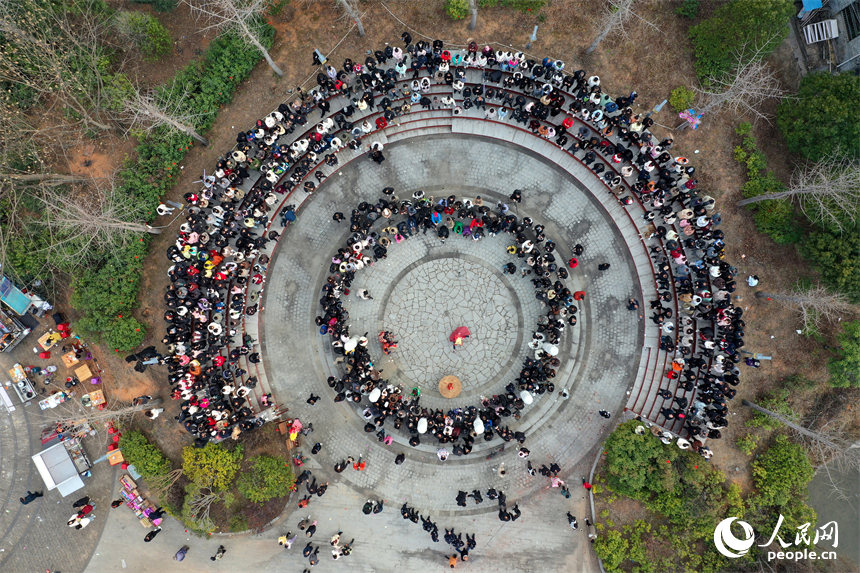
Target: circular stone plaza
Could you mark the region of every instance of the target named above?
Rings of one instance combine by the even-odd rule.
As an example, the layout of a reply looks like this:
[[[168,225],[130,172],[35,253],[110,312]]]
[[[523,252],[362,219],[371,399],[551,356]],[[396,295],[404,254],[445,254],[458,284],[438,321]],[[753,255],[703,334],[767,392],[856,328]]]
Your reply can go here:
[[[476,571],[598,571],[584,521],[595,519],[582,478],[590,476],[603,439],[619,420],[637,416],[665,432],[664,439],[691,439],[682,424],[663,415],[670,403],[656,393],[663,388],[692,405],[694,393],[666,375],[677,359],[693,356],[702,338],[692,333],[714,326],[694,313],[689,290],[675,291],[692,270],[702,281],[716,277],[691,263],[722,242],[712,204],[688,185],[694,169],[678,151],[650,136],[646,119],[627,114],[628,99],[605,93],[593,71],[565,69],[562,62],[533,62],[520,54],[487,52],[482,63],[465,51],[427,48],[427,66],[415,74],[428,80],[411,96],[412,71],[399,70],[396,52],[350,73],[351,94],[321,74],[320,97],[285,105],[238,137],[209,181],[185,196],[204,228],[184,227],[174,257],[177,267],[216,271],[218,298],[198,307],[199,337],[225,357],[245,343],[251,348],[238,359],[242,384],[250,386],[247,406],[262,420],[297,419],[314,431],[301,437],[304,466],[318,483],[330,482],[328,493],[297,510],[304,485],[292,496],[281,518],[261,533],[221,539],[229,551],[221,563],[207,561],[217,544],[191,541],[190,565],[219,570],[303,571],[305,534],[286,552],[276,541],[309,515],[318,522],[319,570],[424,572],[446,569],[454,548],[399,514],[403,503],[444,529],[477,536],[464,568]],[[177,568],[167,559],[189,536],[177,522],[165,520],[166,535],[140,549],[126,547],[126,531],[112,514],[87,571],[118,571],[116,555],[126,550],[131,571]],[[646,305],[661,295],[678,326],[677,334],[644,319]],[[565,498],[544,475],[528,471],[528,465],[557,465],[572,494]],[[333,563],[328,539],[340,530],[352,553]],[[209,266],[188,259],[187,245],[199,252],[219,250],[224,259]],[[335,471],[335,465],[349,458],[365,462],[364,470]],[[509,521],[503,519],[491,489],[504,493]],[[460,388],[446,399],[443,377],[457,377]],[[366,501],[385,502],[382,513],[364,515]],[[458,493],[478,490],[484,499],[458,503]],[[374,97],[371,106],[359,105],[363,81]],[[397,345],[382,351],[381,333],[388,332]],[[467,327],[469,337],[452,344],[452,332]],[[540,371],[536,381],[524,381],[524,367]],[[568,527],[568,511],[579,519],[577,531]],[[190,349],[178,343],[171,348],[178,357]],[[437,411],[447,428],[431,425]],[[329,114],[320,113],[319,99],[328,101]],[[640,301],[640,309],[628,310],[629,299]],[[643,215],[658,212],[655,224]]]

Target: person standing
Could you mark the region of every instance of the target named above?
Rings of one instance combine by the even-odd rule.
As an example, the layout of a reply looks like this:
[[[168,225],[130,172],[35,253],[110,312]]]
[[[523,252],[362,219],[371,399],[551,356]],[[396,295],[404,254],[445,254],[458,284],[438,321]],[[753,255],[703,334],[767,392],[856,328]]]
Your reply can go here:
[[[567,516],[569,524],[572,529],[577,530],[578,528],[578,523],[576,517],[570,514],[572,513],[568,512],[567,511]]]
[[[449,561],[449,567],[452,569],[456,567],[457,561],[457,555],[455,554],[448,557]]]
[[[147,533],[147,534],[144,539],[145,542],[151,542],[163,528],[159,527],[155,529],[154,529]]]
[[[611,417],[611,414],[608,412],[604,410],[599,410],[599,412],[598,412],[601,417],[608,419]]]

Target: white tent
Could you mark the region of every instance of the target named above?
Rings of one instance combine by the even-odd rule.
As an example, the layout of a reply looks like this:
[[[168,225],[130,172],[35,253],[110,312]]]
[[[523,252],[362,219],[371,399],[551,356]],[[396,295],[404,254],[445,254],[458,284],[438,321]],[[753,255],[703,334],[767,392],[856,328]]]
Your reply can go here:
[[[77,469],[66,448],[64,443],[60,442],[31,457],[48,490],[58,489],[59,493],[64,497],[84,487],[84,483],[79,474]]]

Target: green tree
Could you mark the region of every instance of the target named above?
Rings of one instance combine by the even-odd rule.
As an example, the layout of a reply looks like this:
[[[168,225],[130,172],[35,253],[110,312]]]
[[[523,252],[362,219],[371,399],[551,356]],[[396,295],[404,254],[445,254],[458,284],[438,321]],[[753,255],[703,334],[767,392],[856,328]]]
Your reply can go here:
[[[594,545],[595,551],[602,561],[605,568],[609,573],[621,571],[620,565],[627,557],[629,542],[622,535],[619,531],[611,530],[604,535],[599,536]]]
[[[838,335],[839,347],[837,358],[831,358],[828,363],[828,369],[831,375],[830,384],[835,387],[843,388],[860,386],[860,322],[856,321],[845,322],[842,332]]]
[[[251,459],[252,467],[249,471],[243,472],[239,477],[237,485],[240,493],[250,501],[256,503],[262,503],[273,498],[287,495],[295,480],[289,462],[279,458],[267,455],[260,455]]]
[[[778,126],[786,140],[789,150],[802,155],[812,161],[818,161],[830,156],[856,157],[860,148],[860,108],[857,104],[860,99],[860,77],[849,73],[835,74],[822,72],[808,75],[803,78],[796,98],[787,98],[779,105],[777,113]]]
[[[788,506],[795,498],[805,499],[807,495],[806,489],[814,474],[814,469],[802,447],[789,441],[785,435],[778,435],[770,446],[752,465],[754,483],[759,492],[758,500],[760,504],[772,506]]]
[[[689,34],[694,46],[696,71],[701,83],[707,84],[708,78],[718,78],[733,68],[738,62],[736,51],[742,49],[741,59],[743,63],[757,47],[764,48],[760,55],[765,56],[771,52],[784,40],[788,33],[788,20],[796,12],[792,0],[733,0],[716,9],[712,17],[691,28]]]
[[[666,464],[667,459],[671,461],[677,458],[681,451],[677,448],[666,449],[661,442],[648,433],[639,436],[632,430],[640,423],[630,422],[619,426],[606,441],[605,448],[607,455],[607,484],[612,490],[637,499],[648,497],[649,490],[654,492],[663,490],[671,468],[671,464]]]
[[[203,449],[190,446],[183,448],[183,469],[186,476],[190,480],[202,488],[210,488],[214,490],[225,490],[231,487],[240,468],[243,457],[243,448],[240,444],[231,450],[221,445],[209,442]]]
[[[169,460],[158,447],[151,443],[141,432],[135,430],[123,431],[119,444],[125,459],[134,466],[138,473],[145,479],[161,478],[171,471],[171,465]]]
[[[860,302],[860,229],[855,228],[843,234],[834,229],[829,229],[811,233],[801,241],[799,248],[800,254],[809,260],[820,274],[822,283],[835,291],[845,294],[853,304]]]

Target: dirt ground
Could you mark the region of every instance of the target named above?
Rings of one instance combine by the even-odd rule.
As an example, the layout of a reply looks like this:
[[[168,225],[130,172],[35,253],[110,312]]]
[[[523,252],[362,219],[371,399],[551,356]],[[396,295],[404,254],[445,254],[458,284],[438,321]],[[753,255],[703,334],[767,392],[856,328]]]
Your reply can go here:
[[[450,21],[440,3],[414,2],[407,0],[371,1],[361,3],[367,37],[361,38],[331,2],[293,1],[280,16],[269,19],[277,32],[271,56],[286,72],[280,79],[262,62],[236,92],[233,103],[223,108],[208,135],[210,147],[195,146],[186,158],[178,182],[166,199],[177,201],[219,157],[233,146],[235,134],[278,106],[299,85],[316,75],[310,56],[317,47],[338,65],[347,57],[358,59],[368,50],[399,41],[401,32],[408,28],[416,41],[426,35],[453,44],[497,42],[523,51],[534,26],[539,24],[538,39],[528,53],[565,60],[568,70],[583,68],[590,74],[598,72],[607,91],[612,95],[637,90],[639,111],[646,112],[665,99],[673,88],[695,84],[691,45],[686,34],[692,22],[673,14],[677,2],[643,3],[639,14],[658,29],[636,21],[627,25],[627,36],[610,35],[591,56],[583,53],[597,33],[597,20],[603,3],[583,0],[558,0],[538,14],[524,14],[504,9],[480,10],[476,31],[467,30],[467,21]],[[684,153],[699,170],[700,190],[717,198],[728,243],[727,260],[739,268],[742,287],[738,290],[736,304],[743,305],[747,324],[745,350],[774,357],[758,370],[747,368],[733,404],[730,427],[714,445],[713,463],[745,488],[749,488],[748,457],[735,448],[734,441],[748,432],[741,424],[750,415],[740,403],[741,398],[751,399],[785,375],[800,374],[817,381],[825,381],[827,352],[820,345],[795,333],[797,317],[776,304],[754,298],[744,279],[750,273],[761,277],[761,290],[789,290],[799,278],[815,276],[792,246],[778,246],[755,230],[750,212],[735,206],[745,174],[731,156],[738,139],[734,131],[741,119],[728,114],[705,117],[699,130],[674,132],[675,150]],[[201,26],[183,7],[168,14],[150,12],[169,28],[177,43],[175,53],[158,64],[140,63],[138,76],[153,84],[164,81],[204,49],[211,37],[199,31]],[[164,254],[176,234],[172,227],[156,238],[145,266],[137,317],[150,327],[145,345],[156,344],[162,335],[162,294],[166,286],[168,261]],[[119,392],[167,394],[163,373],[149,369],[143,374],[136,373],[118,357],[106,352],[101,360],[115,375]],[[754,133],[768,157],[770,166],[780,178],[786,180],[795,164],[787,154],[774,124],[757,121]],[[174,455],[189,440],[172,420],[176,404],[168,399],[169,405],[157,440]],[[786,43],[768,61],[781,72],[785,90],[793,91],[800,78]],[[669,106],[654,115],[656,136],[666,137],[679,120]],[[799,409],[830,392],[827,388],[798,394],[793,400]],[[857,425],[857,412],[835,407],[834,411]],[[116,2],[128,9],[150,11],[149,7],[124,2]],[[701,18],[720,3],[702,3]],[[771,101],[765,108],[772,113],[776,104]]]

